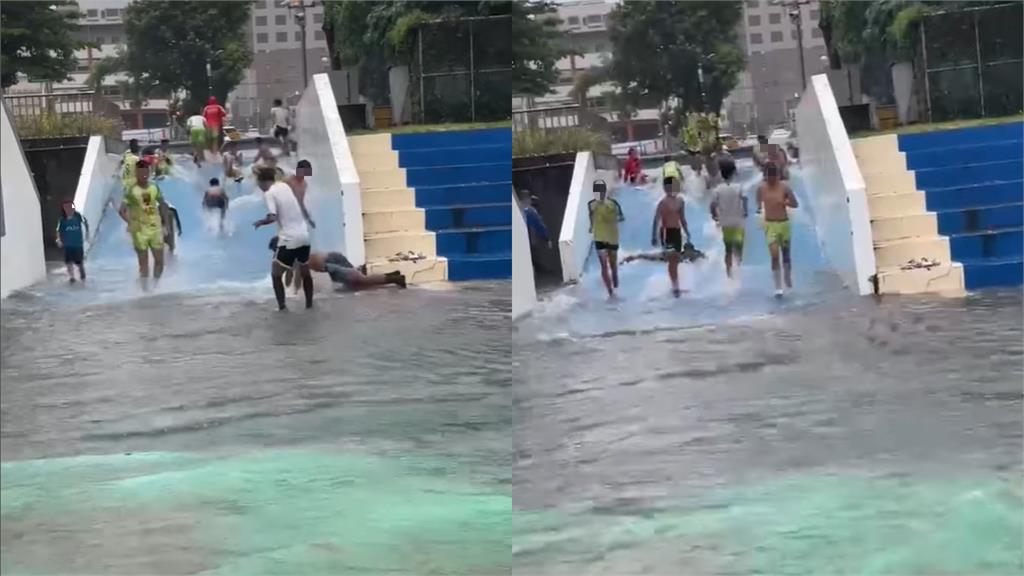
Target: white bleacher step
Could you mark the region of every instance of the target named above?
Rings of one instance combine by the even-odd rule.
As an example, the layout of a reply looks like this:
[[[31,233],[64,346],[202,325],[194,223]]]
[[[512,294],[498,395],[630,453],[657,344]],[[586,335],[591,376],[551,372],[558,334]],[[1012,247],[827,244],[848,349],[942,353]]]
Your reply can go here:
[[[364,210],[363,217],[364,235],[406,231],[421,231],[425,229],[425,210],[418,208],[397,208],[399,209],[375,210]]]
[[[925,237],[904,239],[876,242],[874,248],[876,265],[879,269],[900,266],[913,259],[927,258],[934,261],[947,262],[951,260],[950,256],[949,239],[943,236]]]
[[[428,231],[404,231],[402,232],[394,232],[374,234],[364,234],[365,251],[367,260],[376,260],[389,258],[396,254],[409,251],[431,257],[436,256],[436,248],[435,233]]]
[[[954,262],[941,263],[937,266],[929,269],[917,268],[905,270],[898,266],[892,266],[880,268],[877,274],[878,290],[880,294],[914,294],[929,293],[950,296],[960,296],[965,293],[964,274],[962,263]]]
[[[880,218],[872,218],[871,223],[873,241],[878,242],[919,237],[929,237],[938,235],[938,225],[935,213],[931,212],[922,212],[924,213],[900,215]]]
[[[878,219],[903,215],[919,214],[927,211],[925,193],[918,191],[892,194],[869,195],[867,198],[870,216],[874,219]]]
[[[447,279],[447,271],[448,263],[445,257],[429,257],[424,259],[413,261],[403,261],[393,262],[386,258],[375,259],[368,261],[366,266],[368,274],[384,274],[394,271],[398,271],[405,275],[407,282],[411,284],[420,284],[443,281]]]
[[[362,189],[362,202],[364,212],[382,211],[404,209],[410,209],[416,207],[415,196],[415,191],[407,187],[395,187],[397,188],[375,189]]]

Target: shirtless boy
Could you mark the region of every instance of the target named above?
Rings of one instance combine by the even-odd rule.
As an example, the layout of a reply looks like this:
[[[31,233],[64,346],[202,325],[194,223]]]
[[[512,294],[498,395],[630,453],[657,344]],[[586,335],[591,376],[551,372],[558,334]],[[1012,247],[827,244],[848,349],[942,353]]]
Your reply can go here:
[[[678,298],[681,292],[679,288],[678,273],[679,256],[683,248],[682,233],[686,234],[687,239],[690,239],[685,213],[685,203],[683,199],[676,191],[677,186],[674,177],[666,177],[663,181],[665,195],[658,204],[655,213],[652,231],[652,245],[657,246],[660,239],[667,256],[668,272],[672,286],[673,295]]]
[[[783,296],[783,272],[786,288],[792,288],[790,247],[791,235],[791,227],[788,217],[788,208],[797,208],[799,205],[795,195],[788,184],[781,181],[779,166],[773,161],[769,160],[764,163],[764,181],[758,186],[756,198],[757,213],[762,216],[766,238],[769,247],[776,297]]]

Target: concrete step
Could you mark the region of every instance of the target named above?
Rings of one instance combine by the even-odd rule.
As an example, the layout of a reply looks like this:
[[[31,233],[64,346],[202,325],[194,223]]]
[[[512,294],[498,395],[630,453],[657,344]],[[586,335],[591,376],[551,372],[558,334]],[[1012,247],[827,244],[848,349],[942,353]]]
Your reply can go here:
[[[958,296],[964,294],[964,268],[960,263],[954,262],[944,264],[927,270],[923,269],[902,270],[898,267],[881,268],[877,274],[879,294],[908,294],[931,293],[953,296]]]
[[[924,193],[917,191],[904,193],[872,196],[867,197],[871,219],[880,219],[897,216],[919,214],[926,211],[926,197]]]
[[[400,168],[395,168],[388,170],[373,170],[359,173],[361,188],[364,190],[374,190],[379,189],[412,187],[412,185],[407,183],[407,178],[405,170]]]
[[[511,226],[497,226],[493,227],[483,227],[440,230],[436,232],[437,252],[450,258],[454,258],[458,255],[469,254],[511,253],[512,245]]]
[[[416,193],[413,189],[404,187],[399,187],[395,188],[369,190],[365,188],[361,189],[362,204],[364,212],[384,211],[394,210],[409,209],[416,207]]]
[[[929,210],[940,212],[949,210],[991,206],[1024,202],[1024,178],[1011,181],[990,183],[966,186],[930,189],[926,191],[926,202]]]
[[[918,188],[916,184],[914,173],[906,170],[890,170],[882,172],[865,172],[862,167],[862,175],[864,179],[866,187],[866,194],[871,195],[899,193],[916,191]]]
[[[396,232],[365,235],[365,244],[366,260],[388,259],[398,253],[410,251],[430,257],[437,256],[437,251],[434,233],[429,231],[415,232]]]
[[[1024,160],[1018,159],[1014,160],[950,166],[915,171],[917,186],[921,189],[946,188],[1019,180],[1024,179]]]
[[[448,279],[448,260],[443,257],[433,257],[413,262],[409,261],[393,262],[386,259],[376,259],[367,262],[367,273],[372,274],[384,274],[394,271],[400,271],[406,278],[408,283],[415,284],[443,281]]]
[[[511,145],[498,144],[453,148],[403,150],[400,154],[399,164],[405,168],[417,168],[452,165],[457,164],[473,164],[507,162],[511,157]]]
[[[479,164],[471,164],[404,169],[408,185],[415,188],[431,186],[443,186],[503,182],[511,180],[511,163],[510,158],[502,162]],[[461,159],[462,162],[472,161],[469,159]]]
[[[363,218],[364,234],[368,235],[392,232],[409,231],[421,231],[425,230],[426,215],[424,209],[414,208],[407,209],[374,211],[364,211]]]
[[[875,242],[875,249],[876,267],[880,269],[891,267],[899,267],[911,260],[925,258],[942,263],[948,263],[953,260],[950,255],[949,239],[941,236]]]
[[[964,164],[972,164],[1014,160],[1024,157],[1024,143],[1019,135],[1016,139],[942,148],[912,152],[907,155],[907,165],[912,170],[931,169]]]
[[[486,204],[460,205],[426,208],[426,227],[431,230],[487,226],[510,226],[512,222],[512,207],[510,202]]]
[[[1024,254],[1024,229],[1016,228],[1014,229],[1004,229],[958,234],[949,237],[950,252],[952,259],[959,261],[992,258],[1018,258]]]
[[[416,188],[416,205],[426,208],[476,204],[490,204],[506,202],[510,202],[512,184],[510,175],[508,181],[488,184],[473,184],[429,187],[425,186]]]
[[[364,172],[396,169],[400,167],[398,153],[390,150],[383,150],[381,151],[353,153],[353,160],[359,174],[363,174]]]
[[[944,235],[956,234],[1006,228],[1015,228],[1024,227],[1024,203],[1017,203],[944,211],[936,214],[939,232]]]
[[[965,272],[965,284],[967,289],[971,290],[994,287],[1005,287],[1020,286],[1024,281],[1024,259],[1018,257],[1014,258],[992,258],[972,260],[966,260],[962,262]]]
[[[873,242],[879,242],[910,238],[935,236],[939,234],[936,215],[930,212],[876,219],[871,220]]]
[[[480,255],[460,255],[449,258],[449,279],[453,281],[500,279],[512,278],[512,254],[508,253]]]
[[[381,133],[379,134],[368,134],[348,137],[348,144],[353,157],[360,155],[367,155],[377,153],[392,152],[391,134],[387,133]]]

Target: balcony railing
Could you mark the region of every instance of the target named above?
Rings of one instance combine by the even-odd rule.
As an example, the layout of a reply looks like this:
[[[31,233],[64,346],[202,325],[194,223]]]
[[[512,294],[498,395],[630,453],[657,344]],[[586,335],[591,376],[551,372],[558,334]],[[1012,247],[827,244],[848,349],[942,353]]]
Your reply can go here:
[[[609,128],[607,119],[589,110],[574,105],[568,106],[553,107],[513,111],[513,131],[541,130],[548,131],[581,128],[602,132],[607,132]]]

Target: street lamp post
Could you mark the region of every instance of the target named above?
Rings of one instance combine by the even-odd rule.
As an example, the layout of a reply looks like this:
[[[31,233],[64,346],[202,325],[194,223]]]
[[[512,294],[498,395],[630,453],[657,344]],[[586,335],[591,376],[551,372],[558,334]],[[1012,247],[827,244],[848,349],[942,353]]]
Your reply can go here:
[[[712,53],[708,55],[701,55],[698,59],[698,70],[697,68],[699,88],[701,99],[701,107],[703,112],[708,112],[707,108],[705,84],[704,83],[704,71],[703,66],[706,61],[709,61],[716,56],[716,53]]]
[[[295,23],[300,27],[300,47],[302,62],[302,68],[303,84],[304,88],[308,86],[307,47],[306,20],[306,9],[319,5],[316,0],[306,3],[301,0],[282,0],[282,4],[286,4],[289,10],[295,10],[293,15]]]
[[[803,42],[802,24],[801,7],[811,3],[811,0],[773,0],[773,5],[782,6],[788,9],[788,14],[791,20],[796,25],[797,39],[797,45],[799,56],[802,89],[805,91],[807,86],[806,77],[805,60]]]

